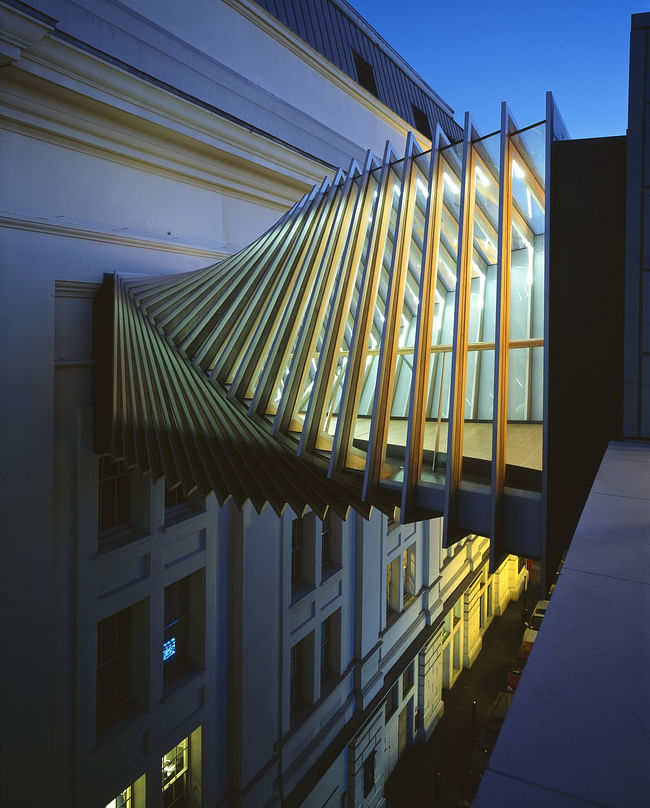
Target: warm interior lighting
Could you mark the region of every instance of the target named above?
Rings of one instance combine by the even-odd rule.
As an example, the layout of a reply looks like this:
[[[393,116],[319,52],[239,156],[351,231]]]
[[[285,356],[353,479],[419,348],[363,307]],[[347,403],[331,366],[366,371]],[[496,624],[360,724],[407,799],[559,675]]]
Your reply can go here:
[[[428,198],[428,190],[424,183],[419,179],[417,179],[416,182],[416,186],[421,193],[423,194],[425,198]]]
[[[458,195],[460,192],[460,184],[454,179],[451,176],[447,171],[443,171],[443,182],[447,184],[450,190],[454,195]]]

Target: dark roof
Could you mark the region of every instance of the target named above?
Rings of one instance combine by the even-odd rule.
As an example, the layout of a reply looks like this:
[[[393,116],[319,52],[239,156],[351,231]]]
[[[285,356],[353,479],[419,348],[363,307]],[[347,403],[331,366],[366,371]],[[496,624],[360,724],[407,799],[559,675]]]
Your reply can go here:
[[[453,111],[435,92],[381,37],[351,6],[340,0],[257,0],[256,2],[341,70],[376,96],[384,104],[421,131],[421,119],[417,111],[425,114],[432,132],[437,122],[452,142],[462,139],[462,128],[452,119]],[[371,68],[370,81],[364,74]]]

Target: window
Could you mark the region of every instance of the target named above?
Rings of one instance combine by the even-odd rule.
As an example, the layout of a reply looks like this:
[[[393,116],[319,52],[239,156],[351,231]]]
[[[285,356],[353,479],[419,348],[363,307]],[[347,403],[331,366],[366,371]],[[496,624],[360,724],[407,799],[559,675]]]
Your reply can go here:
[[[400,524],[399,522],[394,519],[388,516],[387,521],[387,533],[390,533],[399,528]]]
[[[398,682],[396,682],[387,694],[385,712],[385,721],[388,721],[390,717],[397,711],[399,695],[398,697]]]
[[[322,569],[324,570],[332,564],[332,535],[331,512],[328,510],[322,523],[321,535]]]
[[[204,638],[203,617],[203,571],[199,571],[166,587],[164,595],[164,621],[162,655],[163,669],[163,677],[165,686],[191,668],[200,666],[203,662],[203,642]]]
[[[103,620],[98,623],[97,650],[96,713],[97,731],[99,733],[128,713],[133,706],[131,695],[132,608],[128,608]]]
[[[331,676],[338,676],[340,672],[340,609],[329,616],[321,625],[321,639],[320,672],[321,682]]]
[[[364,761],[364,797],[367,797],[373,789],[375,782],[375,759],[376,753],[374,749]]]
[[[461,616],[461,601],[460,599],[454,604],[453,615],[453,619],[454,617],[453,623],[454,627],[460,622]]]
[[[315,556],[316,538],[316,517],[310,512],[305,517],[292,520],[291,527],[291,577],[292,599],[295,600],[315,585],[315,574],[316,560]]]
[[[292,522],[292,538],[291,561],[291,574],[292,592],[300,589],[304,584],[304,554],[305,556],[303,521],[302,519],[294,519]]]
[[[182,808],[189,806],[190,788],[190,738],[186,737],[162,757],[162,791],[164,808]]]
[[[321,580],[325,580],[334,570],[341,568],[341,544],[340,525],[328,511],[321,525],[321,569],[322,571]]]
[[[353,56],[359,84],[375,96],[378,96],[377,88],[375,80],[374,73],[372,66],[361,56],[357,52],[353,51]]]
[[[432,138],[431,128],[426,113],[414,104],[411,104],[412,108],[414,123],[419,132],[425,135],[428,139]]]
[[[142,774],[139,778],[125,788],[115,797],[106,804],[105,808],[144,808],[146,800],[145,790],[146,782],[146,775]]]
[[[188,668],[189,594],[189,578],[185,578],[165,588],[164,605],[164,619],[163,648],[162,652],[164,680],[165,685],[182,673]]]
[[[399,592],[399,556],[387,565],[386,574],[386,606],[388,615],[396,614],[400,611]]]
[[[201,512],[204,506],[203,501],[199,494],[196,492],[186,496],[183,492],[181,484],[169,488],[165,484],[165,525],[169,526],[181,521],[194,513]]]
[[[414,684],[414,678],[415,662],[412,660],[405,670],[402,675],[402,696],[404,697],[413,686]]]
[[[131,786],[127,786],[127,788],[118,795],[105,806],[105,808],[133,808],[133,794]]]
[[[314,636],[312,632],[291,648],[290,669],[290,703],[291,719],[293,723],[305,706],[313,703],[314,693]]]
[[[415,543],[402,552],[402,580],[403,602],[405,603],[416,593],[415,580],[415,552],[416,550]]]
[[[132,476],[125,467],[123,461],[114,462],[107,456],[102,456],[99,461],[98,520],[98,525],[100,540],[100,549],[102,549],[102,540],[106,535],[129,527],[131,519],[130,507],[131,485]]]

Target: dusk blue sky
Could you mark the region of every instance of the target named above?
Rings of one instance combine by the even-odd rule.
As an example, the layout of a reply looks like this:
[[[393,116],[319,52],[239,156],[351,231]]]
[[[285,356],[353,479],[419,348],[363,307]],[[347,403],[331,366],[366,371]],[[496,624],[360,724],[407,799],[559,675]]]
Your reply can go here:
[[[470,110],[479,131],[485,134],[500,127],[500,102],[506,100],[520,128],[545,118],[545,92],[551,89],[572,138],[624,135],[627,127],[627,103],[630,15],[650,10],[650,2],[629,3],[625,0],[540,0],[530,3],[517,0],[350,0],[352,5],[455,111],[455,119],[462,125],[465,111]]]

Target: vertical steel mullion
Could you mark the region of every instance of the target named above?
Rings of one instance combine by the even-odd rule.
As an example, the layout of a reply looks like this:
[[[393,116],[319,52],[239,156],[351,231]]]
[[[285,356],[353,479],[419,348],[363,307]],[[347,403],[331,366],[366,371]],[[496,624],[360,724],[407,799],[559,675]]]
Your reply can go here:
[[[356,417],[361,386],[360,378],[363,374],[362,368],[367,352],[368,333],[371,323],[371,309],[375,304],[376,293],[385,249],[391,206],[391,199],[388,187],[392,169],[391,155],[395,154],[389,140],[386,145],[378,189],[378,205],[373,219],[371,236],[366,263],[361,281],[359,299],[345,376],[329,468],[329,476],[344,467],[348,457],[348,451],[353,439],[352,432]]]
[[[260,297],[264,299],[269,292],[266,286],[260,293],[260,286],[264,286],[265,280],[269,278],[269,289],[274,278],[273,272],[288,250],[297,228],[305,222],[319,193],[319,186],[315,186],[295,216],[285,218],[284,224],[274,230],[273,246],[274,250],[268,260],[255,265],[253,255],[249,264],[250,269],[247,279],[224,314],[227,324],[231,313],[235,323],[223,338],[219,353],[209,374],[209,380],[225,385],[228,377],[240,360],[246,337],[254,327],[248,314],[252,306],[257,311],[257,320],[261,315],[262,304]],[[278,241],[281,245],[275,250]]]
[[[254,375],[261,362],[265,362],[270,335],[270,325],[274,308],[280,299],[285,297],[289,288],[289,274],[294,266],[298,265],[320,216],[326,189],[323,185],[306,215],[306,220],[300,226],[297,222],[287,241],[286,249],[282,249],[274,260],[271,270],[266,272],[264,276],[271,277],[272,282],[264,299],[259,301],[256,310],[257,318],[252,328],[242,335],[241,345],[234,363],[239,363],[228,392],[229,398],[245,398]],[[246,319],[244,311],[241,316],[241,322]],[[279,277],[275,272],[282,267]]]
[[[336,281],[335,300],[326,325],[316,374],[305,416],[303,429],[298,448],[298,454],[311,452],[316,444],[323,414],[327,411],[326,400],[332,384],[337,362],[335,355],[345,330],[349,305],[356,281],[356,270],[361,257],[366,231],[364,224],[368,218],[372,203],[371,182],[374,159],[373,153],[369,151],[364,162],[363,175],[354,203],[354,210],[345,243],[339,276]]]
[[[416,144],[413,135],[409,133],[407,141],[400,185],[400,199],[396,216],[392,253],[386,297],[385,316],[379,347],[377,378],[370,427],[362,496],[365,501],[378,485],[386,443],[395,375],[394,369],[401,314],[400,305],[403,309],[404,287],[408,270],[408,260],[416,194],[414,192],[416,168],[414,160]]]
[[[251,413],[256,411],[263,416],[266,412],[275,389],[287,364],[288,354],[302,324],[299,313],[294,310],[304,308],[304,286],[319,273],[323,253],[326,246],[329,231],[340,200],[340,182],[344,173],[339,170],[328,192],[324,197],[312,229],[308,234],[297,261],[288,266],[289,274],[293,274],[293,280],[283,297],[285,301],[285,311],[281,313],[281,318],[275,320],[275,326],[267,359],[258,381],[249,409]]]
[[[505,481],[508,392],[511,251],[512,217],[512,153],[510,137],[515,127],[505,102],[503,101],[501,111],[498,246],[496,289],[496,314],[493,415],[491,494],[491,570],[496,569],[502,553],[502,506]]]
[[[354,159],[348,170],[338,203],[333,227],[330,230],[329,237],[323,253],[324,257],[320,279],[314,286],[307,307],[307,314],[300,333],[285,386],[285,393],[278,407],[270,434],[286,431],[293,419],[305,379],[307,375],[316,342],[335,281],[334,276],[344,249],[348,232],[353,220],[354,208],[354,183],[360,174],[360,168]]]
[[[472,133],[474,128],[469,113],[465,113],[463,150],[457,262],[457,280],[455,300],[454,332],[450,384],[450,399],[448,429],[443,538],[443,546],[448,547],[455,539],[457,531],[456,499],[462,471],[462,462],[465,392],[466,382],[471,260],[474,182]]]
[[[416,505],[416,489],[422,473],[424,435],[429,402],[428,388],[431,351],[431,333],[434,314],[442,205],[442,162],[440,158],[440,148],[447,140],[438,124],[436,124],[430,161],[428,183],[428,196],[422,250],[422,262],[418,292],[419,300],[416,323],[416,328],[405,456],[405,463],[400,512],[401,521],[410,520],[414,513]],[[431,377],[435,380],[437,353]]]

